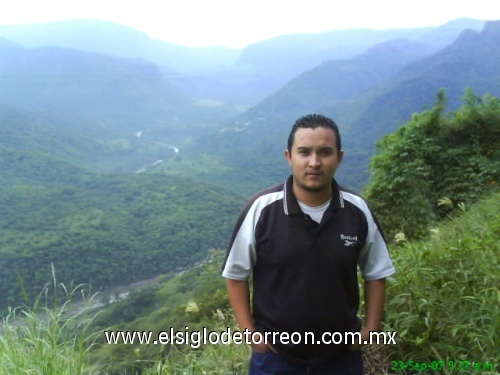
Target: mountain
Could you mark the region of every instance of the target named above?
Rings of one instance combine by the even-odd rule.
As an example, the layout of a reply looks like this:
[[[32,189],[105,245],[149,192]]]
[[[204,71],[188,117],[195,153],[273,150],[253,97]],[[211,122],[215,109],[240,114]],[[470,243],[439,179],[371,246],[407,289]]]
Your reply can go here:
[[[305,35],[293,35],[281,36],[247,46],[242,51],[220,47],[192,47],[180,46],[153,39],[144,33],[122,25],[94,20],[73,20],[31,25],[22,25],[0,26],[0,36],[11,40],[29,48],[51,46],[79,49],[83,51],[108,54],[121,57],[138,58],[150,61],[158,65],[167,79],[176,85],[189,95],[198,99],[211,99],[246,108],[255,104],[273,93],[295,76],[328,60],[349,58],[363,52],[375,44],[402,38],[418,42],[422,38],[432,41],[436,50],[450,44],[463,29],[468,28],[479,30],[484,25],[484,21],[465,19],[460,19],[435,28],[422,28],[383,30],[344,30]]]
[[[486,95],[500,96],[500,67],[497,63],[500,59],[500,21],[492,21],[487,23],[481,32],[470,30],[464,30],[453,44],[422,60],[409,65],[399,71],[397,75],[380,85],[364,92],[354,100],[350,101],[351,107],[342,103],[322,108],[330,113],[336,113],[341,120],[352,125],[348,129],[351,135],[359,135],[357,145],[366,144],[367,140],[372,144],[384,134],[391,132],[408,119],[412,114],[432,105],[431,98],[435,97],[439,89],[445,90],[449,110],[458,109],[465,89],[469,88],[479,96]]]
[[[119,57],[144,59],[159,65],[166,65],[178,71],[183,72],[209,68],[213,66],[226,66],[232,64],[238,57],[241,51],[237,49],[218,47],[190,47],[173,44],[151,38],[145,33],[136,29],[115,23],[106,21],[83,19],[76,19],[45,23],[22,25],[0,25],[0,37],[11,40],[27,48],[54,46],[75,49],[90,52],[113,55]]]
[[[85,52],[79,50],[55,47],[26,48],[4,40],[0,45],[0,104],[45,118],[50,117],[53,126],[74,130],[100,140],[116,159],[123,157],[115,166],[123,172],[123,166],[128,162],[128,171],[140,169],[142,164],[173,156],[172,148],[181,149],[184,142],[195,134],[203,135],[211,125],[236,115],[237,111],[227,106],[195,100],[187,96],[163,77],[157,65],[142,59],[121,58],[109,55]],[[109,155],[102,154],[104,160]]]
[[[91,120],[96,118],[118,121],[129,131],[137,130],[137,113],[146,116],[151,114],[151,118],[142,118],[141,122],[151,123],[155,121],[173,121],[174,117],[182,113],[182,109],[190,106],[192,102],[163,78],[156,65],[144,60],[119,58],[108,55],[82,52],[78,50],[55,47],[44,47],[29,49],[19,47],[3,46],[0,51],[2,58],[0,73],[3,81],[0,87],[0,102],[32,110],[39,110],[67,117],[82,117]]]
[[[466,29],[453,44],[431,55],[427,48],[422,48],[420,59],[412,42],[392,42],[379,45],[355,58],[342,61],[330,61],[297,77],[272,96],[242,114],[235,122],[228,124],[210,139],[211,146],[227,154],[219,156],[236,170],[243,170],[260,175],[260,181],[274,181],[286,174],[288,169],[281,157],[291,125],[300,114],[317,112],[331,116],[340,125],[346,156],[338,173],[339,180],[349,186],[360,190],[368,178],[367,169],[369,157],[373,154],[376,141],[402,124],[413,114],[431,105],[439,89],[444,87],[449,103],[449,110],[456,109],[465,90],[469,86],[477,95],[490,94],[496,96],[500,95],[500,51],[498,47],[500,43],[499,20],[487,23],[481,32]]]
[[[217,109],[204,108],[169,86],[154,64],[141,60],[126,59],[54,47],[28,49],[3,40],[0,44],[0,135],[0,300],[0,311],[9,304],[19,305],[25,291],[30,298],[50,279],[51,264],[65,283],[87,283],[98,289],[136,281],[190,266],[202,260],[211,247],[223,247],[229,235],[233,219],[242,203],[238,194],[185,176],[168,176],[152,173],[132,173],[152,170],[169,158],[182,158],[183,149],[175,147],[177,141],[194,133],[203,134],[205,122],[210,121],[209,112]]]
[[[314,34],[294,35],[279,36],[259,43],[252,44],[245,48],[238,59],[229,72],[231,79],[241,79],[241,89],[233,91],[237,98],[241,98],[240,102],[256,105],[261,100],[272,94],[293,78],[307,70],[312,69],[328,60],[348,59],[359,55],[374,45],[398,39],[403,39],[428,45],[431,50],[436,51],[453,42],[462,30],[469,28],[479,30],[484,26],[484,21],[468,19],[461,19],[450,22],[439,27],[379,30],[361,29],[340,30]]]

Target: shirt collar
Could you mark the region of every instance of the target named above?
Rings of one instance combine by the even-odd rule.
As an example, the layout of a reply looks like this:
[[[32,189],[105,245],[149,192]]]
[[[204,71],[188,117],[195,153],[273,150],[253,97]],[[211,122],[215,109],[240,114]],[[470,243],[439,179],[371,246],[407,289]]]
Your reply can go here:
[[[301,214],[303,213],[293,192],[293,176],[289,176],[285,182],[283,186],[284,200],[284,209],[285,215],[296,214]],[[331,202],[329,208],[333,211],[344,208],[344,201],[338,184],[335,179],[332,179],[332,197]]]

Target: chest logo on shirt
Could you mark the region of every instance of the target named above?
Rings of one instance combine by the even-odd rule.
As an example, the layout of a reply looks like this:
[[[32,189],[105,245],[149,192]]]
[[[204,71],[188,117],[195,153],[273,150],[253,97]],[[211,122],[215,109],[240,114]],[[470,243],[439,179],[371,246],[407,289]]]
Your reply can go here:
[[[358,240],[358,236],[352,236],[348,235],[340,234],[340,238],[342,242],[343,241],[345,247],[356,247]]]

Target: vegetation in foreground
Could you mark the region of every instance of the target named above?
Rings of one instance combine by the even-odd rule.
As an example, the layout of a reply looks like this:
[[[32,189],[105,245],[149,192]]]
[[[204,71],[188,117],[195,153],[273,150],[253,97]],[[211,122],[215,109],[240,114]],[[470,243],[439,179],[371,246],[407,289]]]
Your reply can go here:
[[[89,327],[93,319],[92,315],[88,315],[88,306],[75,310],[72,302],[79,292],[89,304],[92,300],[83,284],[68,290],[64,285],[57,283],[55,278],[45,286],[32,307],[21,307],[10,310],[8,315],[3,318],[0,327],[0,375],[20,375],[33,374],[56,375],[92,375],[100,373],[88,364],[88,357],[98,335],[98,332],[90,332]],[[55,275],[54,268],[51,273]],[[62,302],[59,297],[63,298]]]
[[[449,374],[498,374],[500,336],[499,279],[497,270],[500,251],[500,192],[491,194],[449,222],[439,224],[432,228],[430,238],[418,241],[407,241],[401,238],[394,246],[393,255],[398,273],[389,281],[384,330],[397,332],[397,345],[380,345],[365,348],[365,363],[367,374],[414,374],[423,372],[422,363],[440,366],[440,370],[428,370],[424,373]],[[110,345],[103,342],[102,330],[152,330],[174,328],[182,331],[186,325],[193,331],[204,327],[217,332],[236,328],[225,299],[225,291],[219,275],[219,263],[224,251],[213,251],[213,261],[184,273],[114,305],[98,316],[91,318],[85,313],[71,314],[70,303],[59,309],[46,310],[42,316],[34,310],[18,312],[3,320],[0,344],[0,374],[136,374],[155,375],[178,374],[242,374],[246,372],[249,350],[243,345],[205,345],[195,349],[185,345]],[[128,308],[152,310],[136,319],[126,322],[123,312]],[[411,365],[414,371],[400,369],[403,364]],[[109,322],[114,322],[114,326],[96,329]]]
[[[468,89],[463,98],[464,105],[457,111],[445,113],[446,100],[444,91],[438,92],[435,105],[432,109],[413,115],[409,122],[393,133],[386,135],[377,144],[378,150],[371,160],[371,179],[365,190],[366,197],[379,218],[386,233],[391,239],[397,232],[404,232],[407,238],[415,239],[426,235],[429,226],[437,220],[446,219],[452,210],[448,204],[437,204],[440,200],[446,197],[455,204],[471,204],[495,187],[500,179],[500,99],[490,96],[478,97]]]

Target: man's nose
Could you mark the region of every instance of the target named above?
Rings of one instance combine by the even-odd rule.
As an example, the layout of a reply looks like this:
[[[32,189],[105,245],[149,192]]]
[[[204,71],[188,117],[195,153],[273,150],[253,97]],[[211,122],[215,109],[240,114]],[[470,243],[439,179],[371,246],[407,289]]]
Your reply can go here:
[[[320,160],[319,156],[316,153],[312,153],[310,156],[309,162],[310,166],[316,167],[320,165]]]

